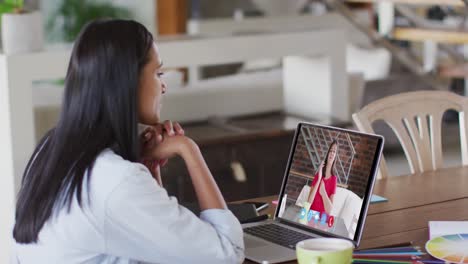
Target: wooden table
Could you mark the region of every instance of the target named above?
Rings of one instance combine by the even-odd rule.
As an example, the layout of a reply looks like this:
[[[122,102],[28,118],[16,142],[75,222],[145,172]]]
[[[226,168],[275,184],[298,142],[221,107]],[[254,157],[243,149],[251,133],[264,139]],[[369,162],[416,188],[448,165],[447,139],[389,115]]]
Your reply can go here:
[[[415,245],[424,246],[429,237],[428,221],[451,221],[468,220],[468,167],[442,169],[434,172],[429,172],[407,176],[391,177],[377,181],[374,189],[374,193],[388,198],[389,202],[371,204],[369,210],[360,247],[362,249],[390,245],[412,241]],[[253,201],[270,202],[278,198],[275,196],[253,199]],[[276,207],[270,203],[269,209],[265,212],[273,215]],[[253,263],[249,260],[244,263]]]

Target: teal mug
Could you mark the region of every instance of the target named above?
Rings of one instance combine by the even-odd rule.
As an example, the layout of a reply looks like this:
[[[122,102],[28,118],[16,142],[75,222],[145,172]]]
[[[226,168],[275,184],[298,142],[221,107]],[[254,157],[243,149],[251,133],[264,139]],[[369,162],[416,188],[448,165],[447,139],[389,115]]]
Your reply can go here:
[[[299,264],[348,264],[352,263],[352,258],[354,246],[352,242],[348,240],[336,238],[316,238],[314,239],[310,239],[299,242],[296,246],[296,253]]]

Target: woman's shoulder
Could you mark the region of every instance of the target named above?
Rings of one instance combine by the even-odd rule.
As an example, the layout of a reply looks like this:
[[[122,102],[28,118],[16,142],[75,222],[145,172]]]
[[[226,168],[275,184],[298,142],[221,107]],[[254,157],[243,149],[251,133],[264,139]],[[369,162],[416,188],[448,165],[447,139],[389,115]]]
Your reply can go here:
[[[92,186],[98,186],[99,190],[107,189],[110,191],[122,182],[128,178],[137,174],[149,174],[149,177],[151,177],[150,173],[145,166],[139,163],[133,162],[126,160],[112,150],[110,149],[105,149],[98,155],[94,163],[94,165],[91,171],[91,178],[90,176]]]
[[[324,180],[328,182],[331,181],[336,182],[337,180],[337,176],[333,174],[327,179],[328,178],[324,178]]]
[[[111,171],[117,174],[127,173],[126,171],[134,169],[137,167],[137,163],[132,162],[124,159],[124,158],[117,154],[110,148],[105,149],[97,156],[93,166],[93,172],[102,170],[107,171]]]

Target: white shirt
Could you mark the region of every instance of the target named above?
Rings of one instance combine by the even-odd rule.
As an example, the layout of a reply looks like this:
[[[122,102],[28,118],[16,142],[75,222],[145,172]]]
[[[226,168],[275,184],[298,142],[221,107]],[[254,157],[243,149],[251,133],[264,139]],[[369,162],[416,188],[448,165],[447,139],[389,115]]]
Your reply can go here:
[[[65,208],[61,209],[45,223],[39,234],[37,244],[23,244],[13,243],[13,263],[29,264],[82,263],[90,264],[105,263],[121,264],[138,263],[241,263],[244,258],[244,245],[242,228],[238,220],[229,210],[211,209],[203,211],[199,218],[187,209],[179,205],[176,198],[169,197],[165,189],[159,186],[145,166],[127,161],[106,148],[97,158],[89,182],[89,192],[84,188],[81,209],[75,197],[72,203],[70,213]]]

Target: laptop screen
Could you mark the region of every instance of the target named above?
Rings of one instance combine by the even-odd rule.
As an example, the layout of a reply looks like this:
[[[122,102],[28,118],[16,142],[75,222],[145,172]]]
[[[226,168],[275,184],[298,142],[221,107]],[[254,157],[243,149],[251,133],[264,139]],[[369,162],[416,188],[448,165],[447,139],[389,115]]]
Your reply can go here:
[[[276,217],[283,220],[324,233],[346,238],[359,242],[361,234],[361,227],[363,226],[381,154],[383,143],[383,137],[375,135],[365,134],[353,131],[302,123],[298,127],[292,147],[287,169],[282,188]]]

